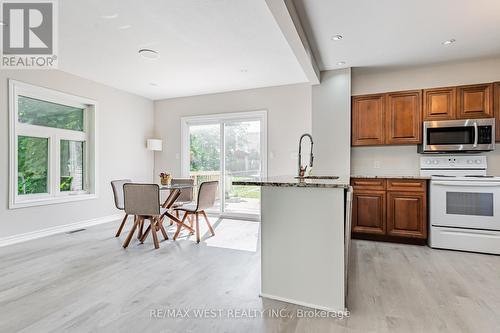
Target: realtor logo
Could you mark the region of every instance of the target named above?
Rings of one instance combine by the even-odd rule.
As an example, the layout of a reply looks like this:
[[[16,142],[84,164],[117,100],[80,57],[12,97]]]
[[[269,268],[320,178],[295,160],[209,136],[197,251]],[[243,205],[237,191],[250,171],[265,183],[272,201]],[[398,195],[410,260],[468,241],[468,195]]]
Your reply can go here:
[[[56,15],[57,11],[57,4],[54,0],[34,1],[5,0],[1,2],[2,15],[1,13],[2,21],[2,55],[1,68],[29,69],[42,68],[56,68],[57,64],[56,45],[57,19]]]

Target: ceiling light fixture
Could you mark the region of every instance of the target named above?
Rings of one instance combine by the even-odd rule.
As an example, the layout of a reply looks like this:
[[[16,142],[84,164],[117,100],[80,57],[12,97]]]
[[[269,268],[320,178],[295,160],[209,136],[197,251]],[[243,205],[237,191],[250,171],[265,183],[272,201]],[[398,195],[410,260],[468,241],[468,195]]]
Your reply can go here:
[[[444,46],[450,45],[456,42],[456,40],[454,39],[450,39],[448,40],[447,40],[443,42],[442,41],[442,45],[446,45]]]
[[[331,37],[331,40],[335,41],[339,41],[343,39],[343,36],[341,35],[335,35]]]
[[[346,62],[344,61],[341,61],[337,62],[338,67],[339,66],[342,66],[346,64]]]
[[[123,26],[119,26],[118,29],[120,30],[124,30],[128,29],[132,27],[131,25],[121,25]]]
[[[159,54],[157,51],[150,49],[140,49],[138,52],[142,57],[148,59],[152,60],[157,59],[159,58]]]
[[[101,18],[106,19],[114,19],[118,18],[118,13],[109,13],[111,14],[106,14],[101,16]]]

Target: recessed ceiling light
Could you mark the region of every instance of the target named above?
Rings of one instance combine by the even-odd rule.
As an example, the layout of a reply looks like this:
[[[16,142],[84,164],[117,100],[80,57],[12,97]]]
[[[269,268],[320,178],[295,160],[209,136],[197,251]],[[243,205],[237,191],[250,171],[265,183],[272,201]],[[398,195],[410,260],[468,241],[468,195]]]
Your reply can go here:
[[[149,59],[157,59],[159,58],[159,54],[157,51],[150,49],[141,49],[137,52],[144,58]]]
[[[346,64],[346,62],[344,61],[340,61],[336,63],[338,66],[342,66]]]
[[[456,40],[454,39],[450,39],[448,40],[447,40],[443,42],[442,41],[442,45],[446,45],[444,46],[450,45],[456,42]]]
[[[121,25],[123,26],[119,26],[118,29],[120,30],[124,30],[128,29],[132,27],[131,25]]]
[[[335,35],[331,37],[331,40],[335,41],[339,41],[343,39],[343,36],[341,35]]]
[[[101,18],[106,19],[114,19],[118,17],[119,16],[118,13],[109,13],[111,14],[106,14],[101,16]]]

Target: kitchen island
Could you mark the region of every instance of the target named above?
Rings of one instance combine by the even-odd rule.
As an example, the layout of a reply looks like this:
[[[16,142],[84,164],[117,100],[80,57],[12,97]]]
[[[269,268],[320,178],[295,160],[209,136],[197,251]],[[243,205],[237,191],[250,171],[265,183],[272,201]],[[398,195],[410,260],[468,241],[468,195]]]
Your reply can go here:
[[[347,308],[345,303],[346,289],[346,269],[348,242],[345,231],[351,228],[345,227],[346,213],[350,214],[350,208],[346,209],[346,198],[349,198],[349,182],[337,179],[297,179],[292,176],[283,176],[244,181],[234,181],[233,185],[261,186],[261,296],[264,297],[328,311],[343,311]]]

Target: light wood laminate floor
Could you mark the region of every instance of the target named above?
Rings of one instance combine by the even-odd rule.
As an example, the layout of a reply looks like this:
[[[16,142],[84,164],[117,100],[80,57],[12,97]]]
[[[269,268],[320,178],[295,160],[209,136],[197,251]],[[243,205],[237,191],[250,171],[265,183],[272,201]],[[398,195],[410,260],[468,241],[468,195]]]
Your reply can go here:
[[[126,234],[119,238],[113,236],[119,222],[93,227],[78,233],[57,235],[20,244],[0,248],[0,332],[213,332],[500,332],[500,256],[433,250],[427,247],[360,241],[353,241],[351,270],[348,299],[351,316],[342,320],[331,318],[297,318],[297,306],[259,298],[259,282],[258,222],[212,219],[216,226],[216,236],[202,240],[198,246],[192,238],[161,242],[160,250],[154,250],[150,239],[142,246],[135,239],[126,251],[120,246]],[[257,315],[256,311],[274,309],[279,318]],[[213,309],[212,314],[205,314],[205,318],[194,318],[198,309]],[[176,318],[157,310],[179,309]],[[183,310],[190,310],[186,319]],[[304,227],[304,232],[313,232]]]

